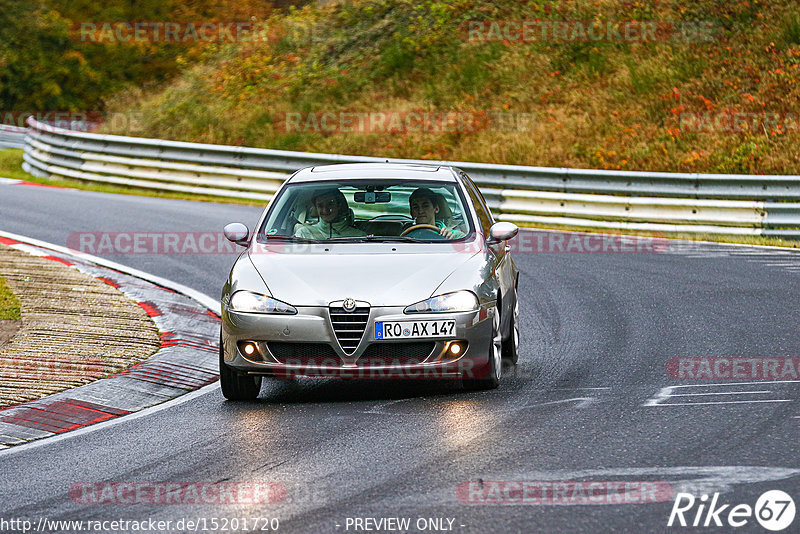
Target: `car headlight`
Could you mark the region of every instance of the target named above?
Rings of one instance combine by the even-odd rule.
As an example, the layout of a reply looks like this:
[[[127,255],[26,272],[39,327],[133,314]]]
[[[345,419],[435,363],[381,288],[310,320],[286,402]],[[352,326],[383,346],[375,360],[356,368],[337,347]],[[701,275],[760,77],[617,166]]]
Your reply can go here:
[[[231,298],[230,305],[235,311],[244,312],[275,314],[296,314],[297,310],[292,306],[283,302],[261,294],[242,290],[234,293]]]
[[[476,310],[479,306],[478,298],[472,292],[464,290],[437,296],[428,299],[411,305],[404,309],[404,313],[408,314],[417,313],[433,313],[456,312],[464,312]]]

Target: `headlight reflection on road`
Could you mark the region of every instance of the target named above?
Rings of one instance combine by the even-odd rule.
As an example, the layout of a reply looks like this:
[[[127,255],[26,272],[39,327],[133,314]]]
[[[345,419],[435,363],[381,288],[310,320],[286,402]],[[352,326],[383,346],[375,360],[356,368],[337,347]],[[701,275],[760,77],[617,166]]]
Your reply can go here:
[[[440,435],[445,446],[456,450],[467,446],[484,434],[490,431],[496,421],[496,415],[492,415],[492,408],[486,406],[485,400],[478,399],[472,400],[457,399],[445,402],[440,405],[439,415],[433,420],[441,429]]]

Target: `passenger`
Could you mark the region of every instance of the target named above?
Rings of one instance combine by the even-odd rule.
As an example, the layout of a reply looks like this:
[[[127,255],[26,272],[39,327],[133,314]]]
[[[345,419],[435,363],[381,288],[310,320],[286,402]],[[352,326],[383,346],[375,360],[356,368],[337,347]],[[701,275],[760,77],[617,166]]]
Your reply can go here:
[[[297,237],[312,239],[325,239],[339,237],[355,237],[366,236],[365,232],[353,226],[353,216],[343,192],[336,188],[331,188],[316,193],[312,198],[312,202],[319,216],[319,221],[312,225],[303,225],[296,232]]]
[[[455,227],[458,226],[450,220],[443,217],[441,203],[445,202],[444,197],[426,187],[416,189],[409,198],[411,216],[415,219],[415,225],[424,224],[435,226],[439,229],[439,234],[448,239],[456,239],[466,236],[465,232]]]

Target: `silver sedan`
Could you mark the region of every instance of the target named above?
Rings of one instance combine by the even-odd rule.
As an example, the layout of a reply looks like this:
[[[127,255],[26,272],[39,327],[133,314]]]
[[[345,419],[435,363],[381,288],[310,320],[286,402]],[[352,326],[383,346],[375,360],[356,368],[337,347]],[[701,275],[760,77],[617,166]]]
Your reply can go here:
[[[504,358],[516,364],[519,338],[517,288],[519,274],[506,243],[519,232],[513,223],[495,222],[479,190],[464,172],[454,167],[389,164],[329,165],[300,169],[283,184],[263,214],[254,233],[239,222],[225,226],[225,237],[247,249],[237,259],[221,292],[222,321],[220,341],[220,378],[223,395],[231,401],[257,398],[263,377],[286,379],[305,376],[383,379],[459,379],[467,389],[495,389],[501,377]]]

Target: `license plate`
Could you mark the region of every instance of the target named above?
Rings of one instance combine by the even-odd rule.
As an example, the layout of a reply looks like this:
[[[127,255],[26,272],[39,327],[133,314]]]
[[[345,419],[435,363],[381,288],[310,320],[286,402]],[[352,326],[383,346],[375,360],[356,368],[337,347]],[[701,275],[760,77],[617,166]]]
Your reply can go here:
[[[386,339],[403,339],[420,338],[443,337],[453,337],[455,334],[455,320],[442,320],[438,321],[413,321],[389,322],[379,321],[375,323],[375,339],[379,340]]]

